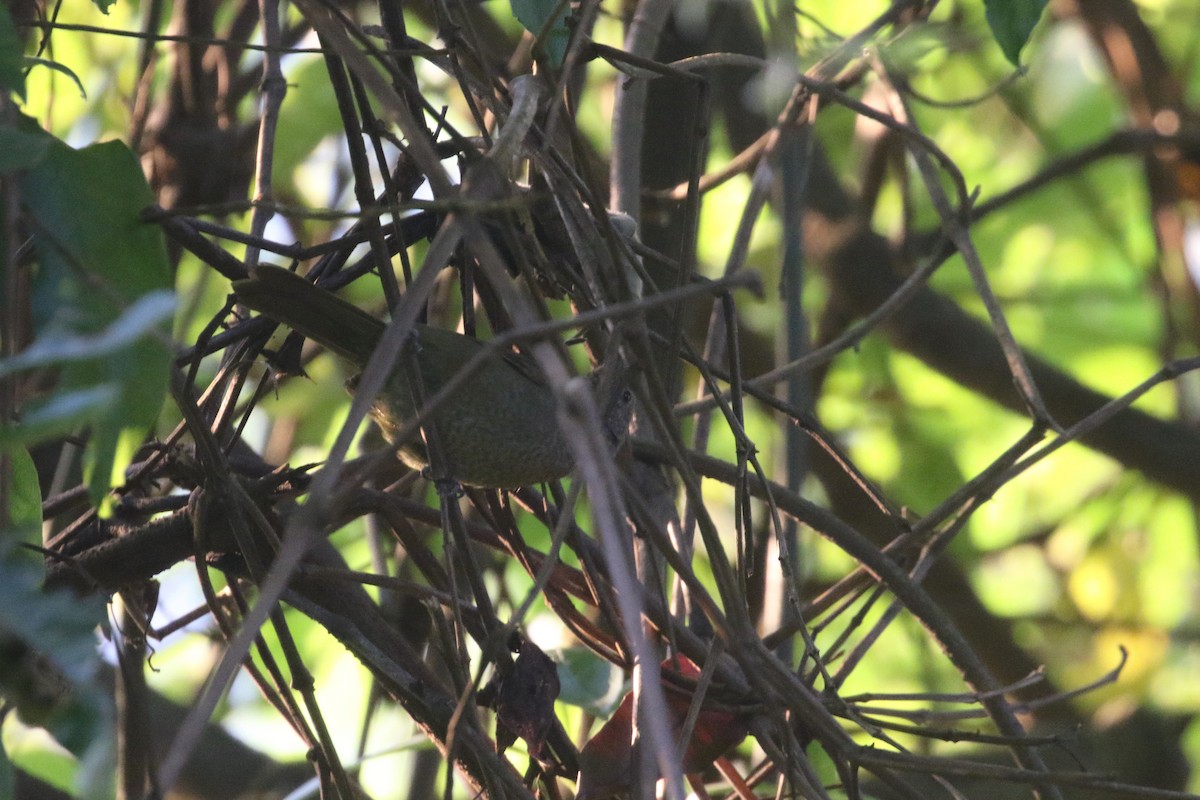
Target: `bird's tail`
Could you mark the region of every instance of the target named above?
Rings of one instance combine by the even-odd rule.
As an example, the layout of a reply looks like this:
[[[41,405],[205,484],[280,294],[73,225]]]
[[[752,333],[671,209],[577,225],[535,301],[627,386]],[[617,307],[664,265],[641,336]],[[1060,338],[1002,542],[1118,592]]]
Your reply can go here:
[[[260,265],[251,277],[233,282],[233,288],[240,302],[314,340],[360,367],[364,366],[378,343],[385,328],[384,323],[351,304],[318,287],[296,274],[277,266]]]

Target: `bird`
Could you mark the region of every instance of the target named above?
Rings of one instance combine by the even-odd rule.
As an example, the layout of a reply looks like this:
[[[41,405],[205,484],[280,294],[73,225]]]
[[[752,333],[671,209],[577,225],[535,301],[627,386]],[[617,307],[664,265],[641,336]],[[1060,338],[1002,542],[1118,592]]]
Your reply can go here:
[[[573,469],[573,457],[557,418],[555,395],[531,361],[513,353],[489,352],[482,365],[467,377],[430,416],[450,475],[462,485],[485,488],[513,488],[563,478]],[[381,339],[386,327],[384,322],[291,271],[263,263],[249,277],[232,282],[238,302],[321,344],[361,371]],[[433,396],[486,347],[477,339],[437,327],[418,324],[413,326],[412,343],[425,397]],[[429,458],[420,435],[396,440],[419,412],[404,364],[397,363],[371,408],[371,414],[404,463],[416,470],[428,471]],[[598,399],[605,432],[615,450],[626,437],[633,415],[633,392],[619,381],[599,380],[599,371],[592,373],[592,385],[608,394]],[[346,382],[353,393],[358,377]]]

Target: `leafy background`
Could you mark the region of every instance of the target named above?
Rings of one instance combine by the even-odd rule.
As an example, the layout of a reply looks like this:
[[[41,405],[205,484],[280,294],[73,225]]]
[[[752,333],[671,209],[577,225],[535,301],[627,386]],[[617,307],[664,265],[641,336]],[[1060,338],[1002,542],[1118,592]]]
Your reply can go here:
[[[1071,444],[1005,485],[974,513],[949,550],[986,610],[1061,689],[1096,681],[1128,654],[1120,679],[1071,700],[1068,717],[1101,734],[1131,720],[1149,720],[1136,756],[1151,773],[1165,773],[1175,749],[1192,764],[1200,755],[1198,672],[1196,490],[1185,495],[1085,446]],[[1144,148],[1071,169],[971,226],[972,238],[1018,342],[1076,380],[1110,397],[1128,392],[1168,361],[1196,354],[1195,283],[1195,205],[1185,194],[1170,207],[1182,232],[1166,242],[1150,204],[1160,202],[1140,160]],[[912,122],[948,155],[983,203],[1117,131],[1145,124],[1089,37],[1087,16],[1069,3],[1054,4],[1021,50],[1029,21],[1041,19],[1039,4],[940,3],[925,19],[871,39],[870,54],[909,87]],[[864,473],[915,521],[933,510],[1020,439],[1030,422],[924,364],[879,331],[831,361],[813,409]],[[55,137],[74,147],[126,138],[137,78],[137,40],[65,27],[54,31],[44,56],[79,77],[43,66],[28,71],[19,110]],[[360,735],[373,694],[359,664],[311,619],[289,611],[288,625],[314,679],[333,741],[347,762],[366,752],[360,777],[371,797],[406,797],[433,750],[405,712],[386,703],[377,710],[366,741]],[[285,55],[281,64],[288,86],[280,113],[273,188],[278,202],[314,208],[352,207],[343,126],[319,53]],[[871,159],[886,152],[894,168],[882,181],[868,224],[900,248],[940,223],[908,154],[881,146],[881,128],[832,102],[818,117],[814,131],[843,186],[865,192],[879,175]],[[794,18],[774,4],[754,7],[774,61],[743,89],[746,106],[774,117],[791,89],[790,70],[808,68],[889,7],[887,3],[842,3],[808,2]],[[272,463],[306,464],[325,458],[347,406],[337,365],[327,357],[310,363],[310,381],[292,381],[250,418],[245,437]],[[841,692],[961,692],[961,681],[917,623],[904,617],[873,646]],[[83,695],[91,735],[72,747],[63,731],[49,728],[73,755],[58,750],[39,729],[6,714],[2,739],[10,761],[67,792],[106,794],[90,769],[112,756],[89,749],[110,722],[100,693]],[[761,299],[737,296],[748,375],[780,361],[778,335],[791,313],[780,300],[781,241],[793,225],[770,205],[750,238],[747,264],[769,289]],[[527,624],[529,636],[561,662],[565,685],[558,712],[569,733],[612,711],[623,692],[622,675],[579,650],[550,611],[538,603]],[[209,624],[201,622],[151,645],[149,688],[183,705],[191,703],[220,655]],[[1135,9],[1181,91],[1183,132],[1200,82],[1195,33],[1199,4],[1162,0]],[[305,745],[243,676],[235,681],[216,715],[224,729],[274,760],[302,762]],[[734,246],[751,179],[743,173],[705,195],[697,242],[697,270],[716,278]],[[174,343],[193,343],[225,303],[229,282],[186,252],[175,269]],[[180,418],[176,408],[160,409],[165,386],[160,339],[139,338],[150,358],[121,359],[150,372],[114,378],[149,390],[124,418],[109,422],[112,444],[123,428],[169,430]],[[68,619],[86,621],[68,640],[91,642],[94,612],[56,610],[61,598],[30,599],[31,583],[5,580],[0,608],[43,607],[27,638],[65,665],[79,662],[53,640]],[[615,69],[596,61],[587,73],[578,126],[600,154],[610,149]],[[801,533],[802,596],[813,597],[853,566],[841,550],[811,534]],[[1194,430],[1198,385],[1194,374],[1152,388],[1134,406]],[[109,171],[77,176],[92,194],[75,196],[72,213],[99,226],[114,197],[142,207],[150,197],[113,188]],[[56,22],[137,31],[147,8],[118,2],[104,14],[87,4],[58,7]],[[202,603],[191,566],[179,565],[162,577],[160,625]],[[961,258],[951,257],[929,284],[981,320],[985,311]],[[458,127],[472,129],[471,117],[449,77],[418,61],[420,85]],[[753,405],[745,424],[765,465],[787,458],[780,419]],[[813,327],[830,324],[837,283],[818,269],[805,274],[802,308]],[[293,215],[266,233],[279,241],[319,242],[336,235],[339,223]],[[355,520],[331,538],[352,566],[363,569],[372,559],[366,522]],[[533,12],[486,3],[498,45],[511,46]],[[530,581],[512,560],[494,570],[495,596],[520,602]],[[680,8],[679,30],[705,31],[719,16],[721,3]],[[735,156],[737,134],[728,123],[713,128],[709,170]],[[718,520],[732,528],[734,493],[709,482],[705,499]],[[594,39],[617,46],[624,40],[616,9],[606,8],[595,24]],[[432,15],[412,14],[409,34],[421,42],[437,41]],[[6,463],[16,486],[29,486],[27,459],[19,447]],[[100,457],[89,482],[95,500],[108,485],[112,466]],[[1106,751],[1100,737],[1096,772],[1121,771],[1118,746]],[[35,558],[7,546],[5,569],[24,576]],[[35,542],[28,513],[8,494],[10,523],[26,522],[24,539]],[[709,452],[731,460],[734,437],[716,430]],[[880,83],[869,75],[851,82],[850,93],[867,101]],[[246,230],[249,212],[223,214],[224,224]],[[547,548],[546,532],[526,527],[530,547]],[[821,501],[828,489],[810,477],[804,494]],[[142,329],[153,328],[163,312],[142,308]],[[251,91],[237,111],[252,119],[258,96]],[[901,737],[908,746],[940,753],[941,745]],[[169,71],[154,70],[152,89],[163,91]],[[736,755],[746,764],[759,755],[748,742]],[[275,432],[291,430],[291,445],[282,450]],[[1162,465],[1193,475],[1196,462]],[[996,17],[1017,8],[1017,27]],[[216,14],[222,24],[233,15],[232,4]]]

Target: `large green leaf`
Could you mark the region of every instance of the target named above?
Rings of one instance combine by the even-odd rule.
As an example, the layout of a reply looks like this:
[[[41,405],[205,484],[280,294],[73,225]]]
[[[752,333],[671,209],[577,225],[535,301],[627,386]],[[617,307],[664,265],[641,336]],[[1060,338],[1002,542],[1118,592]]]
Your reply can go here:
[[[90,423],[89,484],[93,500],[98,501],[108,489],[119,450],[131,451],[156,418],[166,391],[170,353],[168,348],[171,277],[161,232],[138,216],[154,200],[135,155],[122,143],[111,142],[75,150],[52,138],[41,160],[24,174],[20,190],[39,260],[34,282],[32,314],[38,338],[27,352],[0,366],[0,373],[54,364],[62,366],[54,393],[26,411],[26,418],[40,422],[6,431],[5,441],[27,441],[51,432],[64,432],[84,421]]]
[[[14,128],[0,128],[0,174],[7,174],[20,170],[29,169],[38,163],[45,155],[53,139],[43,132],[31,133]]]
[[[1015,65],[1019,65],[1020,52],[1040,19],[1046,4],[1046,0],[985,0],[986,16],[994,37],[1009,61]]]

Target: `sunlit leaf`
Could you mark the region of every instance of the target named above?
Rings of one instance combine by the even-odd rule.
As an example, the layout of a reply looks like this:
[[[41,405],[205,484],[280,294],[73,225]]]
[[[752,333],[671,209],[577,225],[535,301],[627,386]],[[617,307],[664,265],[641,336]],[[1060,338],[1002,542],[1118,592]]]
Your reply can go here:
[[[78,771],[78,763],[74,756],[62,748],[46,730],[12,725],[10,729],[14,735],[8,737],[7,754],[14,767],[58,790],[69,795],[73,788]]]
[[[9,453],[8,498],[8,511],[11,528],[7,530],[0,530],[0,548],[7,546],[10,541],[24,541],[32,543],[39,532],[42,519],[41,494],[36,467],[28,452],[23,448],[15,448]]]
[[[337,109],[336,99],[329,82],[325,63],[319,59],[309,59],[290,68],[288,74],[289,89],[280,112],[279,127],[289,132],[288,136],[277,138],[275,145],[275,166],[277,179],[288,180],[298,166],[308,158],[323,138],[340,133],[341,119]]]

